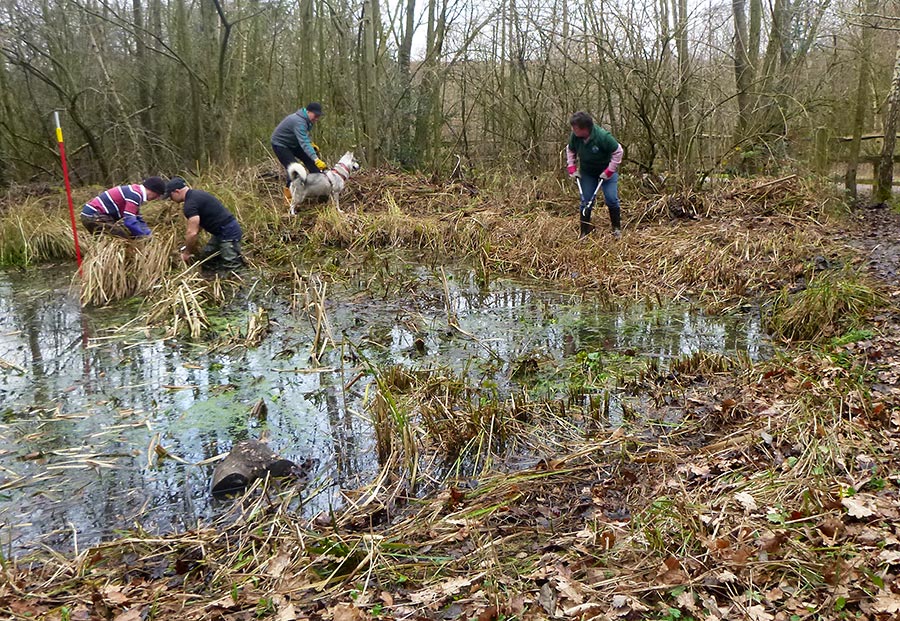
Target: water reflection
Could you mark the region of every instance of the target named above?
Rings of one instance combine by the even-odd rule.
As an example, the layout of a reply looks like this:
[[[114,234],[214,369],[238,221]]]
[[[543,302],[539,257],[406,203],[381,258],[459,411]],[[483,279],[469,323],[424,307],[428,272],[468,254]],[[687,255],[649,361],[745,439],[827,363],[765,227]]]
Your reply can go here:
[[[265,306],[276,322],[271,333],[258,348],[222,351],[130,333],[126,339],[109,331],[132,317],[135,311],[81,310],[64,270],[0,274],[0,522],[3,544],[20,553],[41,542],[59,549],[88,544],[138,522],[149,531],[185,530],[213,517],[221,507],[209,498],[208,487],[212,466],[188,466],[150,450],[153,438],[182,460],[195,464],[227,451],[236,442],[266,433],[273,449],[296,462],[313,457],[320,465],[314,486],[326,490],[308,503],[307,511],[319,511],[338,501],[339,487],[355,487],[370,479],[376,468],[374,440],[361,403],[369,381],[349,349],[374,362],[422,367],[449,366],[504,385],[520,358],[534,355],[558,361],[585,348],[635,352],[664,360],[700,350],[746,354],[755,359],[767,353],[756,316],[728,320],[704,317],[686,310],[633,308],[612,311],[600,301],[539,286],[497,281],[486,286],[468,272],[448,273],[447,300],[439,273],[411,265],[398,275],[382,275],[382,290],[371,296],[372,277],[361,275],[354,287],[330,292],[327,311],[334,335],[346,345],[327,350],[316,365],[308,360],[315,330],[305,318],[291,316],[287,303],[291,291],[273,289],[267,298],[242,303],[237,315]],[[266,401],[269,413],[263,421],[247,415],[258,399]],[[448,309],[458,327],[448,325]]]

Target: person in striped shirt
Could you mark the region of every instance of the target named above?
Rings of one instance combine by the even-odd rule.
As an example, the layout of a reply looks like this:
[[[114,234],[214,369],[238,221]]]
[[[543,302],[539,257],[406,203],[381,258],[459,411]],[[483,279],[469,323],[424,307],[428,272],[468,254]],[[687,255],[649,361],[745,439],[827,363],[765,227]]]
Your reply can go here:
[[[81,212],[81,222],[90,233],[105,233],[120,237],[131,238],[150,237],[151,230],[140,214],[140,206],[146,202],[158,199],[164,195],[166,189],[165,182],[161,177],[153,176],[145,179],[139,184],[117,186],[109,189],[87,202]]]

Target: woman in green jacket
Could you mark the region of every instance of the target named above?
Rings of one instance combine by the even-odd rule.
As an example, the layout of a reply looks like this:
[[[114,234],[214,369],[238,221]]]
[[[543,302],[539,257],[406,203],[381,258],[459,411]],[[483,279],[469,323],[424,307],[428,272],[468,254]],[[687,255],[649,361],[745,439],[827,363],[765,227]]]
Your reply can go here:
[[[580,176],[581,201],[580,212],[581,227],[580,232],[581,238],[590,233],[593,227],[590,223],[593,204],[598,185],[602,181],[602,193],[608,209],[614,236],[618,239],[621,235],[620,205],[617,190],[618,176],[617,169],[623,158],[623,150],[621,146],[611,134],[594,123],[593,119],[587,112],[579,111],[572,115],[570,122],[572,132],[566,149],[567,163],[567,171],[570,176]]]

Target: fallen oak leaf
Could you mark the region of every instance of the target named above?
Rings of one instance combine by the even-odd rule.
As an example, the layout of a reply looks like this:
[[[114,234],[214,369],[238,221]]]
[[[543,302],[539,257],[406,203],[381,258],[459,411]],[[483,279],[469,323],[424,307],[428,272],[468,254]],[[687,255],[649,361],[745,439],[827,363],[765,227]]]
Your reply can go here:
[[[477,617],[477,621],[494,621],[498,618],[499,614],[497,606],[490,606],[479,613]]]
[[[858,519],[863,519],[871,516],[875,514],[874,510],[857,497],[847,497],[841,499],[841,504],[846,508],[849,515]]]
[[[115,617],[113,621],[141,621],[142,617],[142,611],[141,607],[134,607],[124,612],[119,614]]]
[[[579,604],[563,610],[564,616],[584,620],[592,619],[599,616],[602,612],[602,606],[596,602],[585,603]]]
[[[746,512],[750,512],[758,510],[758,506],[752,495],[746,492],[740,492],[734,495],[735,500],[743,506]]]
[[[106,600],[117,605],[122,605],[129,601],[128,596],[123,593],[120,588],[114,585],[107,585],[102,589],[102,593]]]
[[[333,621],[362,621],[366,619],[366,616],[364,612],[352,604],[344,603],[338,604],[332,609],[332,617]]]
[[[900,597],[892,593],[883,593],[876,597],[872,607],[872,611],[879,613],[891,613],[893,614],[900,613]]]
[[[758,604],[747,608],[747,618],[753,621],[773,621],[775,617],[766,611],[764,605]]]

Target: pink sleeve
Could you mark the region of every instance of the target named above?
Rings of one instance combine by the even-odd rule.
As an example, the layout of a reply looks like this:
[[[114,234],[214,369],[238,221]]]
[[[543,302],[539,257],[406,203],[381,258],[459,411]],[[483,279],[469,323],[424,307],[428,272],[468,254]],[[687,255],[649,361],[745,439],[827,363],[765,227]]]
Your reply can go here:
[[[576,162],[576,154],[566,145],[566,154],[567,166],[572,167],[570,166],[575,166]],[[620,159],[621,161],[621,154]],[[621,145],[620,148],[621,151]]]
[[[124,204],[122,209],[123,215],[126,213],[137,216],[139,213],[140,206],[146,199],[144,188],[139,184],[134,184],[129,186],[122,186],[122,197]]]
[[[624,150],[620,144],[617,149],[612,154],[610,162],[608,166],[608,171],[615,172],[622,161],[624,153]]]

